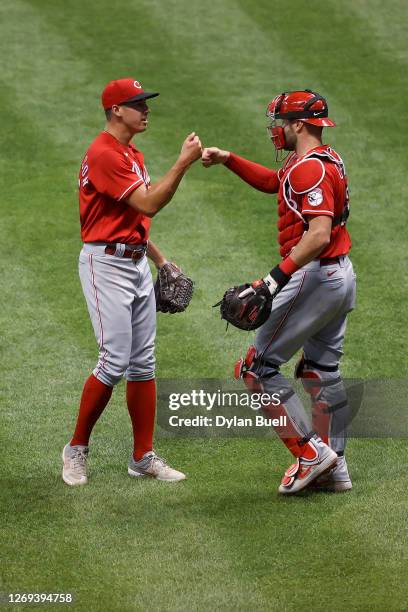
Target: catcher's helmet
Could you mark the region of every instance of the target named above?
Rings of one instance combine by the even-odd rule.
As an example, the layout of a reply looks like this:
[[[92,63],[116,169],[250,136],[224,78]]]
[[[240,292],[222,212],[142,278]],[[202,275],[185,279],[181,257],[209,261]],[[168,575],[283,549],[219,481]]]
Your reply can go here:
[[[336,125],[333,121],[328,118],[328,106],[324,97],[317,93],[310,90],[302,90],[304,91],[285,92],[275,97],[268,106],[266,115],[272,119],[298,119],[311,124],[326,127],[332,127]]]
[[[267,108],[266,115],[271,121],[268,130],[277,150],[285,148],[285,139],[282,127],[278,125],[277,120],[300,120],[306,123],[324,127],[333,127],[337,124],[328,118],[328,107],[326,99],[319,94],[307,89],[301,91],[285,92],[275,97],[270,103]]]

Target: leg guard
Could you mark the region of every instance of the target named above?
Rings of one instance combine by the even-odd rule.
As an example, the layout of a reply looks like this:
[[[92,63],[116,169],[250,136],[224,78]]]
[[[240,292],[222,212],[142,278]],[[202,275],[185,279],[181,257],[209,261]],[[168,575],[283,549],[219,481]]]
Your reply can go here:
[[[339,456],[344,454],[348,413],[348,404],[345,389],[337,366],[326,366],[308,359],[303,355],[295,369],[295,378],[301,378],[304,389],[311,396],[313,428],[326,444],[336,451]]]
[[[317,436],[314,431],[310,431],[303,405],[287,381],[279,372],[279,366],[256,356],[256,348],[251,345],[244,360],[242,357],[235,365],[235,378],[243,378],[245,385],[251,393],[268,393],[269,395],[278,394],[280,398],[280,404],[271,403],[262,407],[262,412],[269,418],[275,419],[281,417],[285,425],[281,426],[274,426],[276,433],[294,456],[312,462],[318,459],[318,451],[316,447]]]

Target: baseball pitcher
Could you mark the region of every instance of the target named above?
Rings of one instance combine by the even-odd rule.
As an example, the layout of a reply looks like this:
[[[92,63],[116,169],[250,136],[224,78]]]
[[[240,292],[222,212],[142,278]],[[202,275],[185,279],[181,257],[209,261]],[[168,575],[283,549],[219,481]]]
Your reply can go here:
[[[134,446],[128,467],[129,475],[138,477],[147,476],[166,481],[177,481],[186,478],[183,473],[170,467],[164,459],[155,454],[152,446],[156,401],[154,345],[156,329],[156,310],[173,313],[183,311],[191,300],[193,284],[175,265],[167,261],[160,251],[149,239],[151,218],[170,202],[187,170],[202,154],[200,139],[193,132],[185,139],[177,160],[164,177],[152,184],[141,151],[132,144],[132,137],[147,130],[149,119],[147,100],[160,94],[144,91],[138,80],[127,78],[109,82],[102,94],[102,104],[107,120],[105,128],[90,145],[82,161],[79,176],[79,206],[83,246],[79,259],[79,275],[99,349],[99,357],[96,367],[85,383],[73,438],[63,449],[63,480],[70,486],[87,484],[87,459],[92,429],[108,403],[115,385],[124,377],[126,381],[126,399],[133,430]],[[146,255],[150,257],[159,269],[158,278],[154,287]]]

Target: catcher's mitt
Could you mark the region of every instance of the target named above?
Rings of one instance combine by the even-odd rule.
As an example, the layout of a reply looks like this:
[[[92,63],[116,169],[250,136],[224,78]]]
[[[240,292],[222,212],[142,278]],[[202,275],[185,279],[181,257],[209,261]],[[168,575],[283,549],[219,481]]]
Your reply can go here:
[[[175,264],[170,262],[165,264],[159,269],[157,279],[154,286],[156,301],[156,311],[173,313],[185,311],[192,297],[194,284],[192,280],[184,274],[181,271]]]
[[[246,284],[230,288],[225,293],[221,301],[214,305],[220,307],[221,317],[236,327],[243,330],[253,330],[259,327],[266,321],[270,314],[272,305],[273,298],[265,284],[263,283],[264,286],[254,287],[250,284]],[[241,297],[238,296],[243,293],[245,294]]]

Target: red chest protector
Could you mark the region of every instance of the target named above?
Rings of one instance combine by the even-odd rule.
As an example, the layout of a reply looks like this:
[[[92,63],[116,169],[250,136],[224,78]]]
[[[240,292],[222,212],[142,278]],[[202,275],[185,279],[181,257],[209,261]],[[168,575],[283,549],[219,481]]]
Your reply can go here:
[[[299,160],[294,153],[288,158],[284,166],[280,169],[279,174],[280,185],[278,195],[278,213],[279,217],[278,224],[278,239],[280,246],[280,253],[282,257],[286,257],[308,229],[308,223],[302,212],[302,200],[305,194],[318,187],[326,175],[325,164],[335,164],[340,180],[344,181],[344,199],[341,214],[333,216],[332,230],[339,225],[345,226],[349,213],[349,196],[346,173],[343,161],[329,146],[320,151],[313,151]]]

